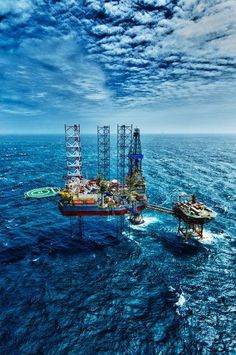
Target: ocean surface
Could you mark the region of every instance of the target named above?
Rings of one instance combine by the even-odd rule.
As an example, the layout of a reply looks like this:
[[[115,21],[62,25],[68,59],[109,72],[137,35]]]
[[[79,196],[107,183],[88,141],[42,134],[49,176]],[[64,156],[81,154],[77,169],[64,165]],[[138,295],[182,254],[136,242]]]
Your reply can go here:
[[[57,200],[24,200],[24,192],[33,188],[48,186],[63,186],[65,171],[65,149],[63,136],[0,136],[0,327],[0,355],[48,354],[235,354],[236,344],[235,270],[236,232],[236,136],[206,135],[143,135],[142,142],[144,157],[143,168],[147,181],[149,201],[168,207],[175,201],[179,193],[194,193],[218,213],[216,220],[206,226],[204,241],[186,242],[177,235],[177,222],[174,217],[149,211],[144,212],[145,223],[140,226],[131,226],[127,219],[122,233],[119,218],[88,217],[83,219],[83,231],[78,219],[62,217],[57,208]],[[89,177],[96,175],[96,136],[85,134],[82,138],[84,176]],[[116,141],[112,137],[112,176],[116,177]]]

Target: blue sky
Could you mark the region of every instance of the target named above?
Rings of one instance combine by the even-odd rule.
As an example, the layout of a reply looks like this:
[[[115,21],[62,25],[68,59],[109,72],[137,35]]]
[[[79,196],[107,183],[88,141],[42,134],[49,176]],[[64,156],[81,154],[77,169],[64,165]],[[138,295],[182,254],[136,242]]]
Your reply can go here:
[[[129,0],[111,1],[89,0],[0,0],[0,133],[63,133],[63,123],[81,123],[83,132],[96,132],[96,124],[111,124],[115,130],[115,123],[133,123],[141,127],[142,131],[152,133],[213,133],[236,132],[236,0]]]

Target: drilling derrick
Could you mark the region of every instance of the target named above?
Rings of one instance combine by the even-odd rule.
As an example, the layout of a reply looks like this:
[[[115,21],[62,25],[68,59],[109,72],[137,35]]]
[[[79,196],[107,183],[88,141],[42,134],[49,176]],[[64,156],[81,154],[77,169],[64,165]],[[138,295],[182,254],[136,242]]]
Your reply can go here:
[[[134,190],[140,193],[145,193],[145,180],[143,176],[142,175],[142,162],[143,156],[141,148],[140,131],[138,128],[135,128],[133,135],[132,143],[130,147],[129,156],[129,172],[128,183],[131,191]]]
[[[66,154],[67,175],[67,179],[73,179],[77,178],[81,179],[82,177],[82,161],[81,152],[80,131],[80,127],[79,123],[74,125],[65,125],[65,132]]]
[[[128,174],[129,166],[128,160],[129,150],[131,145],[132,139],[132,130],[133,126],[119,125],[117,125],[117,179],[124,187],[125,183],[125,179]]]
[[[98,175],[101,179],[106,180],[110,180],[110,126],[98,126],[97,129],[97,137],[98,157]]]
[[[132,143],[130,148],[129,157],[130,162],[129,165],[129,175],[131,176],[133,173],[138,171],[138,172],[142,173],[142,163],[143,155],[141,149],[140,130],[137,128],[135,128],[133,135]]]

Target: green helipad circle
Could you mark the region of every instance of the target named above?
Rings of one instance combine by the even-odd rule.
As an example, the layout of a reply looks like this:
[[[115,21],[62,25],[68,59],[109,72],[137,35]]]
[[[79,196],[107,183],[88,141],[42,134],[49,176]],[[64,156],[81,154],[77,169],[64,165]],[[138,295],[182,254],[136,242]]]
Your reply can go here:
[[[60,189],[56,187],[42,187],[44,188],[39,188],[31,190],[25,193],[25,197],[28,198],[44,198],[56,196],[59,193]]]

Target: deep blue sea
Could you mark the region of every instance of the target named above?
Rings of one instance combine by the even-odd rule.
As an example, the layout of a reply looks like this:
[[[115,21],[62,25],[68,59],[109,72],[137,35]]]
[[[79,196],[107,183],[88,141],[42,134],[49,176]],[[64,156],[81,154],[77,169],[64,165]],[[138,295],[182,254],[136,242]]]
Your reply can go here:
[[[236,232],[236,136],[204,135],[143,135],[142,142],[144,157],[143,168],[147,181],[149,201],[168,207],[175,201],[178,193],[194,193],[218,213],[216,220],[206,226],[204,241],[186,242],[176,234],[177,221],[171,216],[148,211],[144,213],[145,223],[140,226],[132,226],[126,220],[123,234],[119,228],[119,218],[88,217],[83,219],[84,230],[81,236],[78,219],[62,217],[57,208],[57,200],[24,200],[23,193],[29,189],[45,186],[64,186],[65,158],[64,136],[48,135],[42,136],[0,136],[0,309],[1,313],[0,336],[0,355],[45,354],[138,354],[235,354],[236,344],[235,270]],[[89,177],[96,175],[96,136],[85,134],[82,138],[84,176]],[[112,137],[112,176],[116,177],[116,166],[115,137]]]

